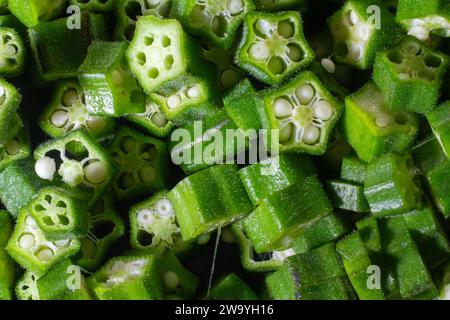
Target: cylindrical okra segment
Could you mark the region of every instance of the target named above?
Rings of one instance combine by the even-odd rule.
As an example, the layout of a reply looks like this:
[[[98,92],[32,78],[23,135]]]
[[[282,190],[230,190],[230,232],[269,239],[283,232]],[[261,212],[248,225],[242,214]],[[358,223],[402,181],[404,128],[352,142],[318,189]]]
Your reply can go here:
[[[364,194],[364,186],[356,183],[339,180],[331,180],[327,182],[327,191],[334,208],[350,211],[358,213],[366,213],[370,211],[370,209]]]
[[[258,297],[251,287],[235,274],[233,273],[226,276],[217,282],[211,290],[209,298],[213,300],[257,300]]]
[[[23,42],[22,38],[16,30],[10,28],[6,28],[0,27],[0,75],[7,77],[15,77],[20,76],[24,72],[26,65],[26,49]]]
[[[8,0],[8,8],[11,13],[19,19],[22,23],[28,27],[32,27],[38,24],[52,19],[60,14],[63,10],[67,0]]]

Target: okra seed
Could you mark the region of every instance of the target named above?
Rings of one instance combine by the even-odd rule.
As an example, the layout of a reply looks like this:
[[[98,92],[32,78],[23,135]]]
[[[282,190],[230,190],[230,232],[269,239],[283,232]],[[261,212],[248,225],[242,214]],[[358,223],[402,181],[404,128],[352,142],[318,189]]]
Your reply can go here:
[[[328,101],[324,100],[320,100],[317,104],[315,108],[315,113],[316,117],[323,121],[326,121],[330,119],[333,115],[333,110],[331,105]]]
[[[128,137],[126,137],[122,142],[122,149],[127,153],[132,153],[134,150],[135,152],[136,146],[137,144],[135,139]]]
[[[156,112],[151,118],[151,120],[156,126],[161,127],[161,128],[166,126],[168,122],[166,118],[165,118],[161,112]]]
[[[5,146],[6,150],[9,155],[15,155],[19,153],[21,149],[21,145],[19,141],[16,139],[12,139],[8,141]]]
[[[33,234],[27,233],[25,234],[23,234],[19,239],[18,243],[20,248],[25,249],[29,249],[33,247],[36,243],[35,237]]]
[[[276,57],[272,57],[269,61],[268,66],[269,70],[275,75],[277,75],[283,73],[285,70],[285,66],[283,62],[280,58]]]
[[[196,99],[200,98],[200,91],[198,87],[196,86],[189,88],[187,92],[188,97],[192,99]]]
[[[249,54],[251,58],[258,60],[266,60],[270,55],[270,51],[267,45],[263,42],[259,42],[252,45],[249,50]]]
[[[103,183],[106,179],[108,173],[106,168],[104,164],[100,161],[95,161],[87,165],[84,169],[84,174],[87,181],[92,184],[99,184]]]
[[[98,132],[102,130],[105,126],[105,119],[102,117],[90,116],[87,122],[88,127],[90,128],[92,132]]]
[[[357,36],[362,40],[366,41],[369,39],[370,31],[368,27],[367,27],[363,24],[359,24],[357,27],[356,32]]]
[[[152,211],[148,209],[141,209],[137,214],[137,220],[140,225],[145,226],[152,224],[154,220],[153,211]]]
[[[255,30],[257,33],[258,34],[263,37],[267,37],[269,36],[271,32],[272,26],[267,20],[258,20],[255,25]]]
[[[35,171],[38,176],[42,179],[47,180],[52,180],[54,175],[56,171],[56,165],[55,160],[49,157],[43,157],[36,161],[35,166]]]
[[[321,63],[324,69],[329,73],[334,74],[336,70],[336,66],[335,64],[331,59],[327,58],[326,59],[322,59]]]
[[[72,89],[65,92],[63,98],[63,104],[68,107],[69,107],[78,102],[79,100],[78,92]]]
[[[154,6],[156,6],[160,4],[160,0],[147,0],[149,4],[149,5]]]
[[[350,52],[352,57],[355,61],[360,61],[362,58],[363,54],[363,50],[361,45],[353,45],[351,48]]]
[[[236,242],[236,238],[235,238],[233,233],[230,228],[226,228],[222,230],[221,237],[222,241],[229,244],[232,244]]]
[[[291,138],[292,134],[293,128],[292,124],[289,123],[281,127],[279,133],[279,139],[280,143],[286,142],[287,141]]]
[[[317,127],[313,125],[309,125],[304,131],[303,136],[303,142],[309,145],[313,145],[314,144],[319,140],[320,136],[320,131]]]
[[[40,260],[45,262],[50,260],[53,258],[54,254],[54,252],[49,248],[43,248],[45,249],[41,249],[36,255],[36,257]]]
[[[179,107],[181,103],[181,97],[178,95],[171,95],[167,100],[167,106],[171,109],[173,109]]]
[[[413,55],[419,55],[421,51],[421,47],[417,44],[413,42],[409,42],[404,46],[404,50],[406,54]]]
[[[12,45],[6,45],[4,51],[5,49],[5,55],[9,57],[13,57],[17,54],[18,48],[16,46]]]
[[[172,271],[167,271],[169,272],[165,272],[163,276],[163,281],[166,288],[170,289],[174,289],[178,287],[179,285],[179,281],[180,281],[179,277],[176,273]]]
[[[243,9],[243,4],[242,0],[228,0],[227,4],[227,8],[228,12],[232,15],[236,15],[240,13],[244,8]]]
[[[293,107],[292,106],[290,102],[283,98],[278,98],[274,103],[274,109],[275,115],[277,118],[281,118],[289,116],[292,112]]]
[[[239,75],[234,69],[230,68],[222,72],[221,77],[221,85],[225,88],[229,88],[236,84],[239,80]]]
[[[315,95],[315,90],[313,86],[309,84],[305,84],[295,90],[295,94],[297,98],[302,105],[307,105],[311,102]]]
[[[53,125],[59,128],[60,128],[64,127],[67,123],[69,119],[69,116],[67,112],[62,110],[58,110],[53,113],[50,120]]]
[[[292,37],[293,36],[295,31],[294,27],[291,22],[287,21],[280,21],[278,24],[278,34],[284,38],[288,39]]]
[[[288,45],[287,48],[287,53],[289,58],[294,62],[298,62],[302,59],[303,55],[303,52],[298,46],[294,45]]]
[[[120,86],[123,83],[124,79],[122,72],[118,70],[114,70],[112,73],[111,78],[112,76],[112,81],[116,86]]]
[[[203,245],[209,242],[210,240],[211,236],[208,232],[208,234],[201,235],[197,240],[197,244],[199,245]]]
[[[30,227],[37,227],[37,224],[35,220],[29,215],[28,215],[25,220],[25,224]]]
[[[54,242],[55,246],[59,248],[67,248],[69,246],[70,242],[70,240],[59,240]]]
[[[156,204],[156,210],[160,216],[165,217],[169,217],[173,215],[173,210],[171,202],[167,199],[160,199]]]
[[[380,115],[378,115],[376,119],[376,124],[377,126],[385,128],[386,127],[390,124],[390,120],[389,116],[382,114]]]
[[[145,183],[149,183],[153,181],[155,179],[156,175],[155,169],[151,166],[143,166],[140,170],[140,176],[141,180]]]

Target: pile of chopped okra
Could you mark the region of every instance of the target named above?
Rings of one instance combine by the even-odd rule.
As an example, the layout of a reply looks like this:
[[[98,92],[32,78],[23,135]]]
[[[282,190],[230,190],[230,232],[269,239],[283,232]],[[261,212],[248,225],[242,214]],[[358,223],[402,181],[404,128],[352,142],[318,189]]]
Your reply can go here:
[[[276,300],[353,299],[450,299],[450,71],[450,0],[0,0],[0,299],[47,300],[272,299]]]

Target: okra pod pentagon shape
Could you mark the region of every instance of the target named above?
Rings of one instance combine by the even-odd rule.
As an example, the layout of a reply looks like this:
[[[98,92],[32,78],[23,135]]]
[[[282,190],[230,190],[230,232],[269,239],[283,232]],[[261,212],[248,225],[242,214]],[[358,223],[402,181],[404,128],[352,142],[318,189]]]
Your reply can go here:
[[[66,3],[66,0],[8,0],[8,8],[11,13],[19,19],[22,23],[28,27],[32,27],[42,22],[48,21],[56,17],[62,12],[64,7]]]
[[[27,54],[25,46],[22,38],[18,32],[15,29],[9,28],[0,27],[0,50],[1,54],[0,63],[0,75],[7,77],[16,77],[22,75],[25,70]]]

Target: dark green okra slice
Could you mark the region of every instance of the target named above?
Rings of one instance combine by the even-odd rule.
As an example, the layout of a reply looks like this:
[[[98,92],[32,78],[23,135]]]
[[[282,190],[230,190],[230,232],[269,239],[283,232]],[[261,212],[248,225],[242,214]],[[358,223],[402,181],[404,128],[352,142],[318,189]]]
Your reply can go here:
[[[370,209],[364,194],[364,186],[360,184],[339,180],[331,180],[327,182],[327,186],[328,194],[332,203],[334,207],[340,209],[354,212],[359,213],[366,213],[370,211]]]
[[[106,18],[101,15],[92,14],[85,11],[81,13],[81,28],[68,29],[68,18],[64,18],[53,21],[40,24],[28,30],[31,47],[38,79],[45,81],[52,81],[64,78],[75,78],[78,74],[78,70],[85,58],[90,44],[93,40],[107,40],[107,35]],[[64,46],[60,45],[64,42]]]
[[[443,37],[450,37],[450,3],[445,0],[399,0],[397,15],[397,21],[409,35],[413,36],[423,41],[429,40],[432,35],[435,35]]]
[[[324,191],[320,182],[316,176],[312,175],[293,185],[276,193],[262,201],[259,207],[244,220],[244,225],[245,231],[252,243],[257,253],[260,253],[277,250],[283,250],[291,247],[295,240],[304,230],[332,212],[332,207]]]
[[[267,277],[266,281],[271,297],[276,300],[350,300],[355,299],[355,294],[338,255],[334,244],[330,243],[309,252],[292,256],[288,258],[282,268]]]
[[[16,275],[16,267],[14,262],[4,248],[5,248],[10,237],[13,231],[13,222],[11,217],[7,211],[0,211],[0,300],[12,300],[12,288],[14,284]]]
[[[166,116],[162,111],[161,105],[149,98],[147,99],[145,107],[145,111],[142,113],[131,114],[126,116],[126,119],[131,122],[136,124],[144,130],[152,135],[160,138],[164,138],[168,136],[174,127],[174,123],[172,121],[168,120]]]
[[[281,154],[281,155],[264,160],[259,163],[251,165],[240,170],[241,179],[246,189],[250,199],[255,206],[259,204],[264,200],[290,186],[294,184],[303,181],[306,177],[316,174],[316,169],[311,159],[307,156],[295,154]]]
[[[0,72],[1,75],[7,77],[16,77],[22,75],[25,69],[26,65],[26,49],[22,39],[18,32],[13,29],[9,28],[0,27]]]
[[[186,178],[182,181],[168,194],[168,198],[171,202],[179,225],[183,240],[188,241],[213,231],[218,228],[223,227],[236,221],[247,215],[251,211],[252,206],[240,178],[237,166],[233,165],[217,165],[196,173]]]
[[[19,19],[22,23],[28,27],[32,27],[37,25],[43,22],[48,21],[58,16],[63,10],[66,4],[66,0],[8,0],[8,8],[11,13]]]
[[[90,46],[88,50],[87,56],[79,70],[79,80],[84,93],[87,108],[89,113],[104,116],[108,116],[119,117],[126,114],[144,112],[145,108],[145,96],[136,79],[134,79],[126,65],[125,58],[125,53],[128,46],[125,42],[112,42],[94,41]]]
[[[80,248],[80,241],[76,238],[70,238],[53,241],[47,239],[35,220],[30,213],[27,208],[23,208],[19,214],[14,232],[11,237],[6,248],[11,257],[24,268],[34,273],[38,277],[43,275],[52,267],[63,260],[72,256],[77,253]]]
[[[8,0],[0,0],[0,14],[4,15],[8,13]]]
[[[29,203],[28,208],[29,212],[32,216],[47,239],[52,240],[59,240],[86,235],[88,231],[88,214],[86,204],[85,197],[81,197],[75,193],[58,187],[47,187],[40,190],[39,194]]]
[[[95,271],[104,261],[109,251],[118,239],[119,239],[124,235],[125,231],[124,223],[114,207],[113,199],[109,194],[100,199],[94,207],[89,213],[88,222],[89,226],[88,234],[80,239],[81,247],[79,255],[75,257],[76,264],[85,269],[91,271]]]
[[[427,118],[430,125],[436,138],[440,144],[446,156],[450,159],[450,101],[446,101],[433,111],[427,114]]]
[[[114,4],[115,0],[69,0],[70,4],[75,5],[76,5],[82,10],[94,11],[99,12],[112,11],[114,8]]]
[[[336,98],[332,96],[319,80],[312,72],[307,71],[302,73],[288,84],[280,88],[271,90],[263,94],[266,112],[269,118],[271,129],[279,129],[279,135],[280,151],[286,151],[304,152],[316,155],[320,155],[326,152],[329,140],[335,125],[342,114],[343,106]]]
[[[342,8],[328,19],[328,25],[332,36],[334,49],[334,54],[338,62],[354,66],[361,69],[370,69],[374,63],[377,52],[383,50],[399,40],[401,33],[401,29],[396,23],[394,18],[381,1],[365,0],[349,0],[344,4]]]
[[[39,125],[47,134],[53,138],[58,138],[63,136],[69,132],[80,128],[84,129],[97,139],[101,140],[107,137],[113,133],[115,128],[115,120],[111,118],[107,117],[90,114],[86,105],[86,97],[78,81],[74,80],[65,80],[58,82],[55,88],[50,103],[44,111],[40,118]]]
[[[364,87],[357,92],[346,98],[344,114],[341,122],[343,134],[348,142],[355,150],[359,158],[365,162],[369,162],[373,161],[382,155],[389,152],[403,152],[410,148],[417,136],[418,128],[418,122],[415,116],[409,113],[403,112],[392,112],[387,108],[383,94],[373,82],[368,82]]]
[[[113,184],[114,191],[118,199],[127,199],[146,194],[150,192],[156,192],[166,187],[166,183],[168,155],[167,147],[165,142],[149,136],[144,135],[126,126],[122,126],[119,130],[114,139],[108,148],[109,154],[119,169],[119,172]]]
[[[173,0],[173,5],[171,15],[182,23],[185,28],[194,34],[201,36],[219,47],[229,49],[233,43],[234,38],[241,23],[249,12],[253,11],[254,6],[251,0]]]
[[[256,6],[257,10],[266,11],[276,11],[290,9],[299,9],[299,8],[304,6],[306,1],[302,0],[253,0]]]
[[[415,209],[420,209],[422,206],[422,194],[420,186],[420,180],[416,175],[416,171],[412,157],[410,154],[401,155],[390,153],[367,165],[367,175],[364,187],[364,193],[370,208],[371,213],[384,215],[408,212]]]
[[[210,294],[208,298],[214,300],[258,300],[258,297],[252,289],[239,277],[236,274],[232,273],[217,282],[211,290]]]
[[[279,84],[298,71],[310,64],[314,59],[314,53],[307,43],[303,33],[302,20],[299,12],[293,12],[272,13],[253,12],[248,14],[244,20],[244,28],[242,40],[236,52],[236,60],[238,65],[247,71],[259,80],[268,84]]]
[[[21,160],[30,156],[31,152],[31,148],[29,138],[27,134],[23,128],[15,137],[11,138],[7,141],[3,147],[0,147],[0,171],[2,171],[12,163],[16,161]]]
[[[88,207],[92,207],[114,181],[117,171],[114,162],[106,151],[88,134],[84,131],[79,129],[69,133],[61,138],[49,141],[41,145],[34,151],[35,163],[35,172],[41,179],[59,183],[65,186],[86,194],[88,201]],[[74,149],[82,151],[75,154],[70,151]]]
[[[36,174],[34,168],[34,161],[30,158],[23,159],[13,162],[5,169],[0,174],[0,197],[1,201],[10,214],[14,217],[17,217],[21,208],[27,205],[39,192],[41,188],[45,187],[47,183],[39,178]]]
[[[158,258],[153,255],[130,255],[128,256],[121,256],[113,258],[107,262],[104,266],[87,279],[88,286],[100,300],[159,300],[164,298],[164,291],[162,282],[157,264]]]
[[[366,174],[367,164],[355,156],[351,155],[343,158],[341,168],[341,179],[358,184],[364,184],[366,178]]]
[[[4,80],[0,79],[0,145],[4,145],[9,139],[14,137],[19,131],[22,126],[20,119],[17,114],[17,111],[22,100],[22,97],[18,90],[12,85]]]
[[[429,113],[438,103],[440,95],[440,91],[443,81],[444,75],[449,65],[449,59],[447,55],[429,48],[415,38],[407,37],[395,47],[383,52],[378,53],[374,68],[373,79],[380,89],[384,96],[386,104],[391,111],[405,111],[423,114]]]

